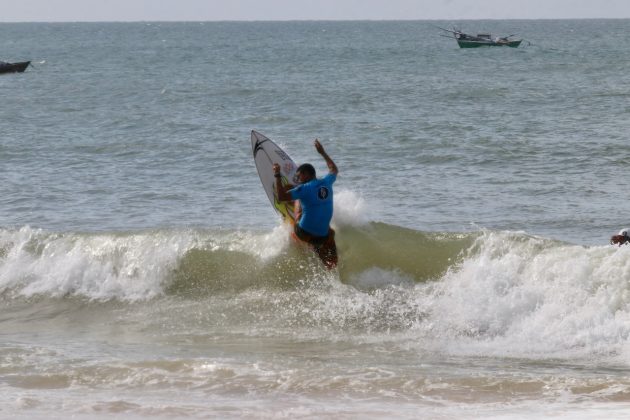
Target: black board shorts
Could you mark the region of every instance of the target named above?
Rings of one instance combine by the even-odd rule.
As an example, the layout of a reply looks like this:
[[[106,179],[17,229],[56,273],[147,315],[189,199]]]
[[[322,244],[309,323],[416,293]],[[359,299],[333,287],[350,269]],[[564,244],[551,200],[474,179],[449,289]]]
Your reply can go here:
[[[335,240],[335,231],[331,228],[329,228],[329,232],[327,236],[316,236],[309,233],[299,227],[297,222],[294,227],[294,234],[298,239],[307,243],[312,246],[314,250],[327,268],[331,269],[337,266],[338,260],[337,250]]]
[[[327,240],[329,235],[325,236],[316,236],[311,234],[303,229],[296,223],[294,226],[294,232],[297,237],[301,240],[315,246],[321,245]]]

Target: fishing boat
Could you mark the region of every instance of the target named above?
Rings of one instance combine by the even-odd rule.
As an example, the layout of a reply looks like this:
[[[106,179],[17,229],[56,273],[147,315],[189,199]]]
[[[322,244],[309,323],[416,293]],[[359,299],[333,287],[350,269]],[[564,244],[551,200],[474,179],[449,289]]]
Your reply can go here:
[[[18,73],[24,72],[30,63],[30,61],[13,63],[4,62],[0,61],[0,74],[5,73],[13,73],[20,72]]]
[[[451,34],[445,37],[452,38],[456,40],[460,48],[474,48],[486,46],[504,46],[516,48],[522,43],[522,39],[510,39],[516,35],[512,34],[504,37],[494,37],[488,33],[480,33],[476,35],[470,35],[456,29],[452,30],[442,28],[438,28],[450,33]]]

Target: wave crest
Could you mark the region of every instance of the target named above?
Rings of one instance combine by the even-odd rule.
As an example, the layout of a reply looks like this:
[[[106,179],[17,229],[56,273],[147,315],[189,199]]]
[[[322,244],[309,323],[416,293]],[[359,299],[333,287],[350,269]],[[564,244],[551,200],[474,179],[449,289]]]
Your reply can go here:
[[[28,227],[0,231],[0,290],[6,296],[25,296],[46,295],[54,297],[73,295],[99,300],[115,299],[132,300],[150,299],[163,294],[193,294],[240,290],[251,287],[293,287],[303,280],[321,275],[325,271],[310,251],[290,244],[287,227],[281,226],[268,233],[241,231],[162,230],[128,233],[56,233]],[[338,274],[342,282],[352,282],[368,269],[396,270],[416,282],[439,278],[472,242],[470,235],[443,234],[429,234],[379,223],[371,223],[366,225],[338,227],[338,243],[341,259]]]

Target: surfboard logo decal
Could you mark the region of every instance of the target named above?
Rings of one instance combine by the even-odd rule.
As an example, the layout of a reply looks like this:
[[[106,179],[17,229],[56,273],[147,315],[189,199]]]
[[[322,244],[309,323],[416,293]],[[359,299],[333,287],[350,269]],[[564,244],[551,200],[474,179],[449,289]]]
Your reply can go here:
[[[267,139],[263,139],[265,140],[257,140],[255,144],[253,152],[254,158],[255,158],[258,152],[258,151],[262,149],[261,145],[267,141],[269,140]]]
[[[283,160],[291,160],[291,159],[284,151],[280,150],[275,150],[275,153]]]

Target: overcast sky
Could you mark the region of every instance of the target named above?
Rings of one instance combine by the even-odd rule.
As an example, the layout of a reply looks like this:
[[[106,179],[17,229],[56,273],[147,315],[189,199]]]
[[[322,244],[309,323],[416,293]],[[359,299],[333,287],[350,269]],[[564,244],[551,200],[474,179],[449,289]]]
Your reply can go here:
[[[347,20],[438,19],[450,20],[467,19],[521,19],[560,18],[630,18],[630,0],[413,0],[0,0],[0,22],[18,22],[31,21],[42,22],[65,21],[207,21],[230,20]]]

